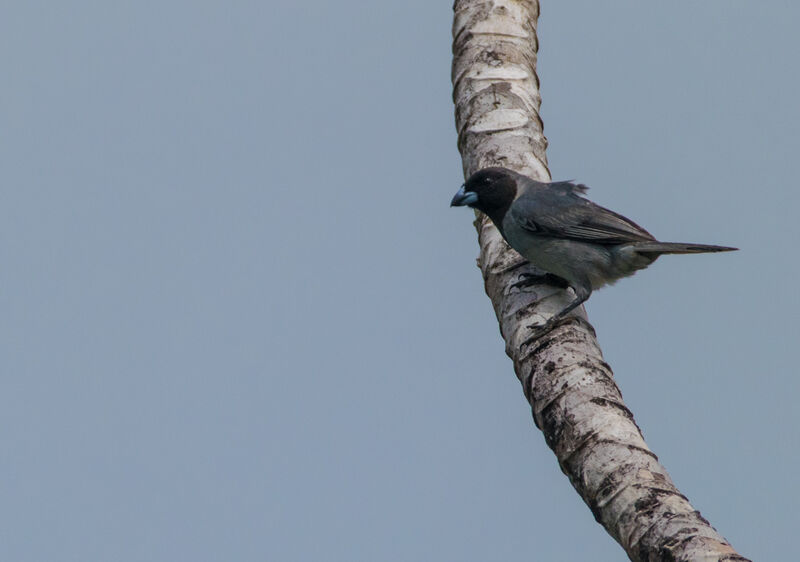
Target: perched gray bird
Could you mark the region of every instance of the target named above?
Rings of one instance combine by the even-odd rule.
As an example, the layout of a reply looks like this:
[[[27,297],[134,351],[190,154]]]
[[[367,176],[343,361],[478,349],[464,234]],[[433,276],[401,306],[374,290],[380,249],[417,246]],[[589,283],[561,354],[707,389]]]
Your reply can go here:
[[[495,167],[481,170],[472,175],[452,199],[451,206],[470,206],[488,215],[509,245],[534,265],[556,277],[555,284],[570,285],[576,296],[566,307],[540,327],[541,332],[550,329],[553,324],[588,299],[592,291],[649,266],[662,254],[683,254],[731,251],[738,248],[695,244],[659,242],[647,231],[629,219],[581,197],[587,190],[586,186],[569,182],[542,183],[505,168]]]

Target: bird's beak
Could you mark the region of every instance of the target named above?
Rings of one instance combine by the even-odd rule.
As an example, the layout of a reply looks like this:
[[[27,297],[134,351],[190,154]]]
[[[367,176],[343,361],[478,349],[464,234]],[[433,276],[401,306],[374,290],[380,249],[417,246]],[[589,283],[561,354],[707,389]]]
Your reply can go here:
[[[478,197],[476,193],[472,192],[466,193],[464,184],[463,184],[457,193],[456,193],[451,201],[451,207],[456,206],[471,206],[477,203]]]

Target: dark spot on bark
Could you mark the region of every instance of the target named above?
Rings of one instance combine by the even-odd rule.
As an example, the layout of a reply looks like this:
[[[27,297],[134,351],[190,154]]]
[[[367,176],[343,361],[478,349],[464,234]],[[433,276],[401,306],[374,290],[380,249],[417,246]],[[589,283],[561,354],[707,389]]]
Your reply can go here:
[[[524,343],[523,346],[534,344],[521,359],[526,360],[532,356],[542,352],[551,346],[560,342],[556,339],[546,335],[540,338],[533,339]]]
[[[606,491],[610,492],[615,488],[620,480],[617,476],[618,473],[623,471],[627,467],[623,465],[622,470],[617,470],[610,473],[606,475],[599,485],[598,490],[596,495],[598,500],[605,497],[609,494]]]
[[[592,337],[596,338],[596,333],[592,325],[588,321],[581,317],[577,316],[568,316],[561,319],[554,324],[554,329],[559,326],[574,324],[580,325],[584,327],[592,336]]]
[[[529,340],[523,343],[521,347],[533,346],[529,348],[525,355],[524,355],[519,359],[523,361],[537,354],[542,352],[555,344],[564,345],[573,344],[583,344],[586,339],[578,338],[568,338],[560,337],[551,331],[541,336]]]
[[[677,561],[678,559],[685,550],[687,544],[696,538],[699,529],[696,527],[683,527],[669,536],[660,538],[654,537],[655,540],[648,540],[648,536],[657,533],[654,527],[640,540],[639,547],[639,552],[641,560],[658,562],[665,561]],[[668,520],[673,518],[676,514],[662,513],[661,518]]]
[[[561,437],[564,431],[564,424],[559,422],[552,413],[554,404],[550,403],[541,413],[541,416],[543,423],[542,431],[547,445],[553,450],[555,450],[557,444],[561,441]]]
[[[615,408],[621,411],[624,416],[629,420],[633,420],[633,414],[624,404],[606,399],[597,397],[590,400],[590,402],[598,405],[602,407],[608,407]]]
[[[667,548],[662,548],[658,549],[657,553],[652,553],[648,551],[644,545],[639,549],[645,548],[645,552],[641,559],[644,561],[651,562],[677,562],[677,559],[671,549]],[[650,554],[655,554],[655,556],[651,558]]]
[[[667,481],[666,476],[660,473],[652,473],[652,477],[654,481],[658,481],[659,482],[664,483]]]
[[[694,514],[700,521],[709,526],[711,526],[710,522],[703,517],[699,511],[694,511]],[[688,501],[688,498],[685,498],[685,496],[682,497]]]
[[[638,516],[643,516],[652,517],[658,507],[662,505],[662,498],[666,496],[676,496],[683,497],[681,494],[673,490],[658,488],[646,488],[646,495],[635,502],[634,506]],[[660,516],[671,518],[665,513]]]
[[[515,319],[520,321],[526,318],[538,305],[538,301],[534,301],[526,305],[519,309],[515,313]],[[538,326],[533,325],[528,327],[534,329]]]
[[[641,512],[643,514],[648,515],[652,513],[653,509],[659,505],[658,497],[654,494],[649,494],[645,497],[640,499],[635,502],[635,508],[637,512]]]
[[[493,50],[482,51],[481,57],[487,64],[494,67],[499,66],[503,64],[503,60],[497,52]]]
[[[663,539],[654,545],[649,540],[641,540],[639,549],[640,559],[644,561],[651,561],[655,562],[668,561],[677,561],[683,557],[687,548],[692,541],[698,538],[699,527],[685,527],[680,529],[671,536]],[[738,554],[724,554],[718,558],[718,562],[732,561],[743,562],[751,562],[750,560]]]
[[[645,454],[650,456],[656,460],[658,461],[658,458],[656,454],[649,450],[644,448],[628,444],[628,445],[625,446],[631,451],[637,451]]]

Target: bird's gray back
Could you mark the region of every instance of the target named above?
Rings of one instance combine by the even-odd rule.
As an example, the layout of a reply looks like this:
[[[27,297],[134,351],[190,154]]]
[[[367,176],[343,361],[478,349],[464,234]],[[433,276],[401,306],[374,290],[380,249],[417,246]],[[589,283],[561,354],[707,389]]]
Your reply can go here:
[[[527,178],[508,212],[522,228],[541,236],[547,236],[589,242],[596,244],[618,244],[655,239],[649,232],[626,217],[600,206],[580,196],[586,190],[585,186],[568,182],[561,182],[546,184]]]

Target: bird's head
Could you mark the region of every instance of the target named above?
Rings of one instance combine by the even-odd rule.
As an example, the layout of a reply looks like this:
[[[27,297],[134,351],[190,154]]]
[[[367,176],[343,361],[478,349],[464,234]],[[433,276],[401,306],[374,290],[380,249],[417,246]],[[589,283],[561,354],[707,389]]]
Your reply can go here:
[[[473,174],[455,195],[451,202],[451,206],[468,206],[479,210],[487,214],[494,219],[496,214],[503,215],[516,197],[517,189],[517,174],[509,169],[497,167],[483,169]]]

